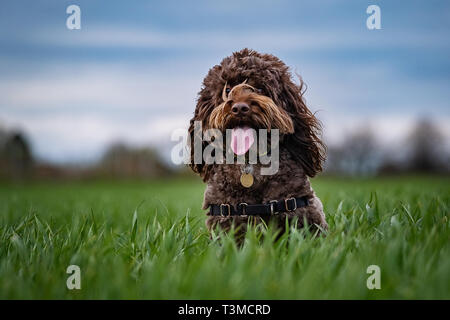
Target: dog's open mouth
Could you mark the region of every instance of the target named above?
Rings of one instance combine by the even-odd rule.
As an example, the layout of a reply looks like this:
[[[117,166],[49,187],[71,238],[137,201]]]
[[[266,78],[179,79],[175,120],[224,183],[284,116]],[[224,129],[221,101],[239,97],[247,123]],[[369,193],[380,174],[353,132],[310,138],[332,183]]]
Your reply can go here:
[[[250,127],[246,126],[239,126],[232,129],[231,142],[231,148],[233,152],[237,155],[243,155],[248,151],[255,141],[254,132]]]

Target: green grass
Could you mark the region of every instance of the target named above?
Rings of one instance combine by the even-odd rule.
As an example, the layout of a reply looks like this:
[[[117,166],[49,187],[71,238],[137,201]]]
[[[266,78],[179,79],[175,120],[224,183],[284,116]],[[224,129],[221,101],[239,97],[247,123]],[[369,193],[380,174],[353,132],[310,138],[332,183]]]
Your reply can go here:
[[[293,231],[274,242],[272,230],[263,231],[264,238],[254,230],[248,233],[243,247],[238,249],[230,236],[221,241],[210,240],[204,225],[204,215],[200,208],[204,186],[199,180],[177,180],[154,182],[120,182],[1,184],[0,189],[0,299],[86,299],[290,299],[450,299],[450,225],[449,218],[450,182],[449,178],[415,177],[354,180],[326,178],[313,179],[313,186],[324,204],[330,229],[327,238],[316,238],[302,231]],[[81,267],[81,290],[67,290],[66,285],[66,268],[73,263]],[[381,290],[368,290],[366,286],[366,268],[373,264],[381,267]]]

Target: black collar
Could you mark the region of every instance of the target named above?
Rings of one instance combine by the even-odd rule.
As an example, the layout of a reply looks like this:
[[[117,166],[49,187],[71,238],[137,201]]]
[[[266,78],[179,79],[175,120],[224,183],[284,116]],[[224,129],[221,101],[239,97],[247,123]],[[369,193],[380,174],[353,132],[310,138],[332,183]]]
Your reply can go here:
[[[299,208],[308,206],[308,200],[306,196],[298,198],[290,198],[277,201],[278,200],[273,200],[267,203],[263,204],[253,204],[241,203],[236,206],[235,209],[233,205],[227,204],[219,204],[221,205],[214,204],[210,205],[210,210],[208,214],[215,216],[225,216],[248,215],[271,215],[284,212],[292,212]]]

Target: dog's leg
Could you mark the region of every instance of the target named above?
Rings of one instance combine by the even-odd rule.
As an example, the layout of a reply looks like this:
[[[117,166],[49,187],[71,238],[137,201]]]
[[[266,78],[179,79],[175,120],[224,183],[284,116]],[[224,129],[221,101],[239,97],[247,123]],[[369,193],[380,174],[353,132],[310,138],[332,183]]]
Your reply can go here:
[[[321,229],[326,230],[328,229],[328,225],[326,221],[325,214],[323,210],[323,206],[321,200],[314,194],[313,198],[309,200],[308,206],[305,208],[306,212],[305,211],[305,216],[308,222],[311,226],[315,226],[316,225],[320,227]]]
[[[244,217],[230,217],[212,216],[208,216],[205,223],[211,237],[213,231],[220,230],[229,233],[234,227],[234,235],[236,242],[239,246],[242,245],[245,238],[245,235],[247,230],[248,218]]]

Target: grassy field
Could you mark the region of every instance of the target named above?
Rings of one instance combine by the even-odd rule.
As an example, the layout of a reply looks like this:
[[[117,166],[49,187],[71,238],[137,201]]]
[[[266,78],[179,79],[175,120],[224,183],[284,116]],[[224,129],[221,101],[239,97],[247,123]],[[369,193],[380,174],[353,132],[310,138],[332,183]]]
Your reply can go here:
[[[248,234],[243,248],[237,249],[232,239],[226,236],[222,242],[209,240],[204,224],[204,215],[200,208],[204,186],[199,180],[175,180],[155,182],[117,182],[0,184],[0,299],[86,299],[356,299],[450,299],[450,179],[434,177],[404,177],[397,178],[357,179],[318,178],[313,180],[313,186],[324,204],[330,229],[327,238],[316,238],[303,232],[290,232],[274,242],[272,230],[263,231],[265,237],[254,231]],[[66,268],[73,263],[81,268],[81,290],[68,290],[66,286]],[[367,290],[368,265],[378,265],[381,269],[381,290]]]

